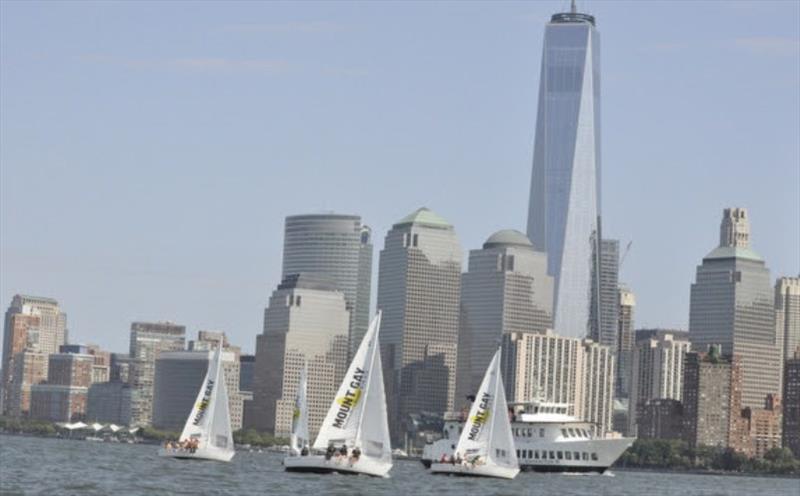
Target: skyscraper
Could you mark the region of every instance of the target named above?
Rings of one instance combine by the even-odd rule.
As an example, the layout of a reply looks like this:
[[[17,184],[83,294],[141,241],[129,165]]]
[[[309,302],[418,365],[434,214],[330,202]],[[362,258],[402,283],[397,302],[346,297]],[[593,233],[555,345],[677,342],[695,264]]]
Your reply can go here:
[[[351,354],[357,348],[368,327],[371,291],[372,257],[371,230],[368,226],[362,224],[360,216],[354,215],[327,214],[292,215],[286,218],[285,227],[282,280],[291,274],[303,273],[324,275],[331,279],[338,289],[343,292],[350,315],[349,336]]]
[[[629,397],[630,391],[630,372],[634,342],[634,312],[636,303],[634,294],[630,289],[620,286],[618,290],[618,300],[619,304],[618,319],[617,369],[616,396],[625,398]]]
[[[131,425],[142,426],[150,425],[152,420],[153,400],[153,390],[155,374],[155,362],[161,352],[170,351],[182,351],[185,347],[185,326],[179,325],[169,322],[150,323],[146,322],[132,322],[130,336],[130,361],[129,380],[132,388],[131,395],[131,412],[130,419]]]
[[[395,440],[401,439],[410,416],[424,411],[437,413],[451,410],[454,404],[457,338],[458,333],[461,267],[461,249],[453,226],[429,209],[421,208],[395,223],[386,236],[384,249],[380,252],[379,285],[377,307],[383,311],[380,338],[388,407],[390,429]]]
[[[592,285],[592,276],[601,255],[599,244],[601,237],[600,220],[600,43],[593,16],[576,12],[573,4],[572,12],[554,14],[545,29],[540,81],[527,233],[536,248],[548,253],[548,271],[555,279],[554,318],[556,332],[565,336],[584,337],[588,333],[591,294],[598,289]]]
[[[289,274],[272,294],[265,312],[263,334],[257,336],[252,408],[248,413],[248,424],[279,436],[290,435],[296,394],[302,368],[307,365],[309,436],[315,438],[347,368],[349,315],[344,294],[331,279],[321,274]]]
[[[720,344],[724,355],[734,354],[741,361],[742,377],[742,407],[762,408],[767,394],[780,395],[782,362],[781,347],[775,325],[774,296],[769,271],[763,259],[749,247],[750,228],[747,211],[742,208],[724,209],[720,232],[720,244],[706,256],[697,268],[695,283],[691,287],[689,335],[694,350],[706,350],[711,345]]]
[[[776,328],[781,346],[783,350],[783,356],[787,359],[792,358],[800,349],[800,277],[780,277],[775,284],[775,296]]]
[[[684,331],[659,330],[641,330],[636,333],[632,357],[632,368],[630,372],[630,383],[629,420],[628,431],[630,435],[637,435],[638,424],[649,401],[660,399],[671,399],[679,401],[683,399],[684,357],[690,349],[688,334]]]
[[[544,331],[552,327],[552,277],[548,275],[546,254],[534,250],[532,245],[524,234],[513,230],[503,230],[495,233],[488,238],[481,249],[470,251],[468,271],[462,275],[459,338],[456,408],[470,394],[475,394],[490,362],[500,343],[501,335],[511,332],[523,332]]]
[[[793,453],[795,457],[800,457],[800,351],[797,351],[793,357],[786,360],[785,364],[783,388],[783,398],[784,402],[783,415],[783,446],[790,449]]]
[[[590,336],[593,340],[610,348],[612,352],[617,353],[618,342],[619,294],[619,240],[603,239],[600,244],[599,263],[599,270],[594,272],[593,285],[597,285],[595,290],[591,293],[590,320]],[[595,277],[599,273],[599,278]]]

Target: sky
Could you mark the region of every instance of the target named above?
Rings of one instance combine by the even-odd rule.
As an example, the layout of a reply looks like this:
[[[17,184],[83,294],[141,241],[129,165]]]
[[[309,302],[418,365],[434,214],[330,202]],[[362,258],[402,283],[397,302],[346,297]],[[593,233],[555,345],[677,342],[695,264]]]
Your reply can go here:
[[[514,2],[28,2],[0,1],[0,305],[7,306],[16,292],[55,297],[67,313],[71,342],[96,343],[112,351],[127,352],[131,321],[171,320],[186,325],[190,338],[200,329],[221,329],[249,353],[263,327],[263,310],[280,277],[284,217],[293,214],[326,212],[359,213],[374,232],[376,275],[385,234],[397,220],[424,205],[454,224],[466,256],[496,230],[525,228],[527,214],[543,30],[552,13],[568,10],[568,1]],[[689,290],[697,265],[717,243],[723,207],[749,208],[752,247],[765,258],[773,277],[800,274],[800,3],[792,1],[690,2],[578,1],[578,10],[595,14],[601,38],[602,136],[602,211],[604,235],[631,244],[619,276],[636,294],[636,327],[688,327]]]

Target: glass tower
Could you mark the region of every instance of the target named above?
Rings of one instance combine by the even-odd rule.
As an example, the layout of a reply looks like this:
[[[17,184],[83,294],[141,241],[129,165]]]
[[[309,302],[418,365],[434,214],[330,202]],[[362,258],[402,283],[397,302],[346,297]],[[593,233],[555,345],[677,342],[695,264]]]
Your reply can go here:
[[[548,253],[548,272],[555,278],[554,319],[556,332],[564,336],[584,337],[588,331],[591,294],[598,289],[592,283],[592,272],[600,255],[597,245],[600,238],[599,216],[600,212],[600,56],[599,37],[593,16],[576,12],[573,5],[572,12],[553,15],[545,30],[541,72],[527,233],[536,248]]]

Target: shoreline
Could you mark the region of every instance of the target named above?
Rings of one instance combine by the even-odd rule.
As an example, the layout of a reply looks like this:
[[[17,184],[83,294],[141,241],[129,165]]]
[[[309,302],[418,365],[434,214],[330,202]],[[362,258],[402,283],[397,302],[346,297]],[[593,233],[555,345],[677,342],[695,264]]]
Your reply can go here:
[[[742,472],[715,470],[694,469],[692,468],[687,469],[664,467],[635,467],[612,466],[608,470],[612,472],[637,472],[660,473],[690,474],[693,475],[713,475],[738,477],[736,476],[771,478],[796,479],[800,479],[800,474],[781,474],[761,472]]]

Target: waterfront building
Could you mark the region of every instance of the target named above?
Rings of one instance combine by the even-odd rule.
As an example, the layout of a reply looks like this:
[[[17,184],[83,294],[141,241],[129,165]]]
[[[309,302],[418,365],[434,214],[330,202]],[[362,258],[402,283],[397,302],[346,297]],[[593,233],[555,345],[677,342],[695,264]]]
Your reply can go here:
[[[454,405],[461,273],[461,249],[453,226],[424,206],[395,223],[386,236],[384,249],[380,252],[379,282],[377,308],[383,312],[380,339],[387,398],[390,430],[395,441],[400,441],[410,426],[411,418],[423,412],[441,413],[452,410]]]
[[[86,422],[112,423],[118,425],[129,425],[131,412],[131,386],[123,382],[115,381],[117,382],[108,382],[94,383],[89,387],[88,392]]]
[[[191,411],[206,374],[214,352],[209,349],[207,350],[162,352],[156,360],[153,402],[153,426],[159,429],[178,431],[182,429]],[[231,429],[236,430],[241,428],[241,400],[238,394],[232,396],[231,392],[238,393],[238,368],[236,351],[229,351],[223,346],[222,359],[224,378],[229,397],[229,412],[231,412]],[[230,403],[239,401],[238,427],[233,425],[233,410]]]
[[[36,325],[29,324],[33,329],[28,329],[29,334],[34,329],[36,334],[35,340],[40,351],[48,355],[59,352],[59,347],[67,342],[66,314],[62,312],[57,301],[51,298],[18,294],[13,297],[10,305],[5,314],[5,327],[7,333],[13,316],[20,314],[40,317]],[[5,343],[4,339],[4,359],[3,368],[5,368],[6,358]]]
[[[648,439],[683,439],[683,404],[679,401],[675,399],[663,398],[649,399],[641,408],[637,425],[637,437]]]
[[[779,398],[771,394],[766,396],[764,408],[756,409],[748,407],[741,412],[743,427],[747,437],[743,452],[750,457],[763,458],[764,454],[773,448],[780,448],[782,443],[781,428],[781,406]]]
[[[793,357],[785,361],[785,366],[783,386],[783,425],[782,429],[783,447],[789,448],[793,452],[795,457],[800,458],[800,351],[796,351]]]
[[[48,364],[48,356],[36,350],[25,350],[15,354],[13,362],[14,369],[8,391],[7,415],[17,418],[30,416],[30,405],[31,387],[47,380]]]
[[[94,356],[94,363],[92,369],[92,383],[108,382],[110,379],[110,362],[111,352],[103,351],[98,345],[68,344],[60,346],[60,353],[86,354]]]
[[[616,354],[619,340],[618,336],[619,302],[619,240],[602,239],[599,248],[598,263],[599,270],[593,273],[593,286],[597,289],[591,293],[590,320],[590,328],[589,337],[600,344],[607,346]]]
[[[229,401],[229,415],[231,427],[234,431],[242,428],[244,415],[243,408],[244,399],[240,391],[240,382],[241,370],[240,361],[241,351],[240,347],[231,345],[223,331],[200,330],[196,340],[189,341],[188,351],[212,351],[216,349],[219,343],[223,342],[223,350],[231,353],[232,360],[223,360],[222,364]]]
[[[565,337],[548,330],[542,333],[528,333],[516,332],[503,335],[503,375],[508,399],[512,402],[527,402],[538,400],[568,405],[567,414],[595,424],[598,435],[603,435],[612,429],[613,412],[614,356],[610,349],[591,340]]]
[[[185,326],[169,322],[132,322],[130,336],[130,361],[129,380],[132,387],[131,410],[131,425],[138,426],[146,426],[151,424],[153,409],[153,385],[155,373],[155,362],[160,353],[168,351],[180,351],[185,349]]]
[[[499,345],[502,335],[512,332],[525,332],[544,331],[552,327],[552,277],[547,274],[547,255],[534,250],[526,235],[514,230],[502,230],[491,235],[480,249],[470,251],[468,271],[462,275],[461,290],[461,311],[458,338],[457,380],[456,407],[460,407],[468,395],[475,395],[487,368]]]
[[[783,356],[787,359],[792,358],[800,349],[800,277],[782,277],[777,280],[775,288],[776,331],[783,350]]]
[[[620,286],[618,289],[618,300],[619,304],[618,317],[618,331],[617,335],[618,339],[617,348],[617,371],[615,395],[621,398],[629,398],[630,394],[630,384],[632,360],[634,341],[634,312],[636,303],[634,293],[626,287]]]
[[[330,278],[317,274],[289,274],[272,294],[265,312],[263,333],[257,337],[252,409],[248,414],[248,425],[284,438],[290,434],[296,394],[301,372],[305,365],[308,369],[308,387],[307,391],[309,434],[311,440],[315,437],[340,384],[347,367],[350,316],[344,294]]]
[[[31,386],[30,415],[34,419],[58,422],[67,422],[85,419],[87,404],[88,391],[92,378],[92,370],[94,363],[94,356],[83,353],[58,353],[49,355],[48,364],[48,373],[46,383],[35,384]]]
[[[559,334],[581,338],[586,336],[590,323],[590,304],[598,285],[591,285],[601,254],[598,242],[601,238],[600,219],[600,44],[594,16],[577,12],[573,6],[572,12],[555,14],[545,28],[541,67],[527,233],[534,246],[548,254],[548,271],[554,278],[554,327]]]
[[[741,425],[742,381],[740,364],[737,356],[724,356],[720,353],[719,346],[715,345],[707,352],[688,352],[685,357],[683,405],[684,409],[683,436],[691,447],[704,446],[730,447],[742,452],[745,444],[743,437],[744,429]]]
[[[131,383],[131,372],[133,360],[128,354],[116,353],[110,353],[110,368],[109,381],[116,382]]]
[[[724,210],[720,231],[720,244],[706,256],[697,268],[696,281],[691,288],[689,335],[694,349],[703,350],[714,344],[720,344],[722,353],[736,355],[741,361],[743,407],[761,408],[767,394],[779,395],[780,391],[782,363],[781,346],[775,326],[774,296],[769,271],[763,259],[750,248],[750,229],[748,212],[742,208],[729,208]]]
[[[683,394],[684,362],[686,353],[692,348],[686,331],[653,329],[655,330],[640,330],[635,333],[635,343],[632,355],[629,424],[628,431],[630,435],[637,436],[638,429],[637,425],[643,414],[644,407],[654,399],[673,399],[682,402]]]
[[[336,214],[313,214],[288,216],[285,221],[284,249],[283,254],[282,280],[292,274],[305,273],[326,275],[344,295],[350,315],[349,333],[350,353],[354,353],[367,329],[369,322],[373,248],[371,242],[371,229],[362,223],[361,216]]]

